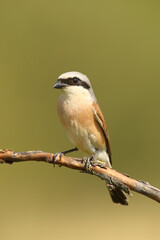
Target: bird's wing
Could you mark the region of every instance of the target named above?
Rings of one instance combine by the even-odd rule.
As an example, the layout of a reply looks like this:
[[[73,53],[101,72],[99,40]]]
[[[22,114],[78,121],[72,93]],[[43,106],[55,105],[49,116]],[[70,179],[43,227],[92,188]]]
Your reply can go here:
[[[103,115],[97,103],[93,103],[92,106],[92,107],[94,114],[96,120],[101,128],[105,138],[106,146],[106,151],[109,157],[111,165],[112,165],[111,153],[111,149],[109,139],[107,128]]]

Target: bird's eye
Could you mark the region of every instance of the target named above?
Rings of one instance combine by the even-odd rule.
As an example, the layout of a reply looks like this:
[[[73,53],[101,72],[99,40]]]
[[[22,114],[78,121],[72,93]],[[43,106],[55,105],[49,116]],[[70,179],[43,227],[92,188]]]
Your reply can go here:
[[[76,83],[80,80],[76,77],[74,77],[73,80],[74,83]]]

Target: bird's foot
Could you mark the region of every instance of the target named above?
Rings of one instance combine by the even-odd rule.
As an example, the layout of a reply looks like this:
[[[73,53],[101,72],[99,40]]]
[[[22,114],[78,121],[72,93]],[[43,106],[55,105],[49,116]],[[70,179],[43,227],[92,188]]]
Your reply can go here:
[[[54,168],[57,161],[59,157],[61,161],[62,156],[64,156],[65,154],[65,152],[58,152],[54,154],[53,159],[53,164]],[[61,167],[61,165],[58,166]]]
[[[83,160],[85,163],[85,168],[86,172],[88,172],[92,174],[93,174],[93,167],[100,166],[98,167],[105,168],[106,170],[107,165],[106,167],[106,163],[95,158],[97,157],[94,155],[93,154],[90,158],[84,157]]]
[[[92,155],[90,158],[84,157],[83,160],[85,163],[85,168],[86,172],[88,172],[92,174],[93,174],[93,167],[91,167],[95,165],[93,164],[94,162],[95,155]]]
[[[106,163],[102,161],[98,160],[95,158],[92,160],[92,166],[98,166],[102,168],[106,168]]]
[[[55,164],[58,158],[60,157],[60,161],[62,157],[63,156],[68,153],[76,151],[78,151],[78,149],[76,146],[75,148],[61,152],[59,152],[55,154],[54,153],[53,160],[53,165],[55,168]],[[61,165],[58,166],[61,167]]]

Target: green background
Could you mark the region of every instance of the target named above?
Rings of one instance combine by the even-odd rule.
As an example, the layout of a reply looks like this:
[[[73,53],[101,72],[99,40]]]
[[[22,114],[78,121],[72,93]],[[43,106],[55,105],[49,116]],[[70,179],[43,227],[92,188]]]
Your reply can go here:
[[[160,132],[160,56],[160,2],[155,0],[149,1],[138,0],[134,1],[116,0],[85,1],[31,0],[24,1],[16,0],[0,0],[0,7],[0,119],[0,148],[8,148],[16,151],[39,150],[54,152],[65,150],[72,147],[64,132],[57,114],[56,105],[60,92],[52,88],[59,75],[67,71],[79,71],[86,74],[90,79],[100,106],[102,110],[108,126],[113,156],[113,165],[115,169],[127,173],[136,179],[145,180],[160,188],[159,136]],[[76,239],[136,239],[144,240],[157,239],[159,232],[159,225],[160,211],[158,203],[134,192],[133,198],[129,198],[130,205],[126,207],[114,205],[110,199],[104,183],[97,178],[65,168],[54,167],[44,163],[29,162],[10,165],[0,165],[0,240],[11,240]],[[73,155],[81,158],[80,152]]]

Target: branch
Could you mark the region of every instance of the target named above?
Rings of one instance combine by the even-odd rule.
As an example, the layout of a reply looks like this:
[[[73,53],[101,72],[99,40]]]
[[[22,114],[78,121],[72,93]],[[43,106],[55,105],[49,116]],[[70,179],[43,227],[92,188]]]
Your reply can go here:
[[[107,168],[102,168],[98,166],[92,166],[92,172],[86,172],[86,164],[85,160],[64,156],[60,157],[57,157],[56,164],[67,167],[72,169],[79,170],[84,171],[82,172],[90,173],[97,176],[103,180],[107,180],[108,183],[111,184],[115,185],[119,187],[125,192],[131,195],[129,190],[131,190],[144,195],[160,203],[160,190],[152,186],[147,182],[136,180],[129,177],[113,169]],[[0,150],[0,163],[6,163],[11,164],[15,162],[37,161],[41,162],[45,162],[53,164],[53,161],[55,154],[51,153],[47,153],[42,151],[34,151],[20,152],[16,152],[6,149],[4,150]]]

